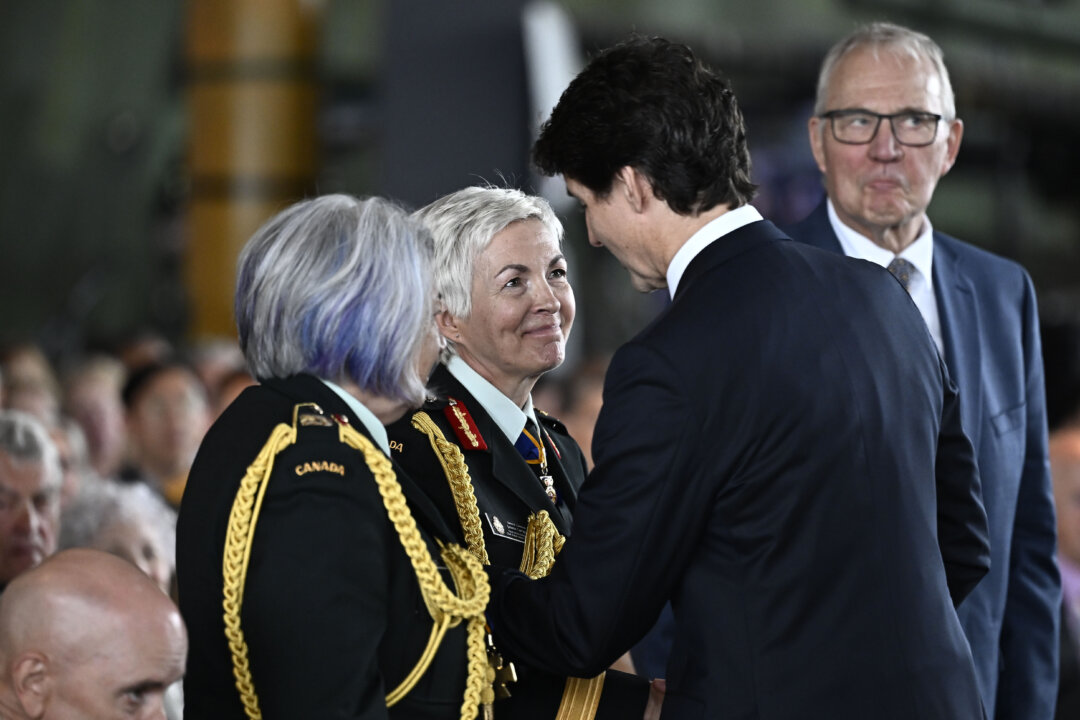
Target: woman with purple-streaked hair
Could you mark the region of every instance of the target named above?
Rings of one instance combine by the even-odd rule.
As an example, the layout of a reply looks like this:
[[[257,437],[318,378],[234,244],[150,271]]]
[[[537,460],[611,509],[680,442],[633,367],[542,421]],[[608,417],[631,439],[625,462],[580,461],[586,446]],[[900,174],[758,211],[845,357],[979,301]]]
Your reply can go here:
[[[189,476],[177,527],[177,567],[181,609],[190,630],[191,645],[185,682],[186,717],[339,718],[475,718],[493,693],[486,681],[482,615],[489,588],[477,561],[449,541],[453,537],[428,497],[390,461],[386,426],[423,401],[425,381],[440,347],[432,316],[431,237],[419,222],[385,199],[329,195],[298,203],[269,220],[249,241],[239,257],[235,308],[241,349],[258,384],[243,391],[208,431]]]

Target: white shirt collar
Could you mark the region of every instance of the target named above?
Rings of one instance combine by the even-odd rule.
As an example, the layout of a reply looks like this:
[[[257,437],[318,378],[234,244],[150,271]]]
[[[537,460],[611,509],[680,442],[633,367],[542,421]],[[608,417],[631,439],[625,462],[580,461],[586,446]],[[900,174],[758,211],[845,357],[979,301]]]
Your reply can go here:
[[[524,408],[520,408],[508,397],[477,372],[458,356],[453,355],[446,364],[447,369],[466,389],[491,417],[499,428],[512,444],[516,442],[526,424],[527,417],[536,423],[531,394],[527,397]]]
[[[680,248],[673,257],[666,272],[667,283],[670,295],[673,299],[678,285],[686,269],[694,258],[710,244],[725,235],[746,225],[763,219],[759,212],[750,205],[744,205],[727,212],[709,222],[692,235]]]
[[[922,231],[916,239],[898,255],[887,249],[881,247],[862,234],[846,225],[839,217],[830,198],[827,203],[829,220],[845,254],[849,256],[870,261],[886,268],[895,257],[900,257],[912,263],[928,284],[932,288],[933,242],[933,231],[929,218],[924,215],[924,223]]]
[[[390,455],[388,436],[385,428],[375,415],[355,397],[338,385],[328,380],[320,378],[322,382],[344,400],[358,420],[367,430],[371,437],[388,458]]]

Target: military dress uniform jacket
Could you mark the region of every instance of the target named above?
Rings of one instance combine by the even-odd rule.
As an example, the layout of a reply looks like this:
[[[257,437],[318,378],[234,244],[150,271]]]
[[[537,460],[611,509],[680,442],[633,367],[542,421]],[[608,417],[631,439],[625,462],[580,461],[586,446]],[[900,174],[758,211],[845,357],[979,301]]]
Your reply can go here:
[[[602,668],[641,638],[670,598],[676,623],[663,709],[664,720],[982,720],[973,662],[954,607],[986,573],[989,562],[987,530],[972,447],[959,426],[959,402],[921,317],[900,284],[882,268],[792,242],[767,221],[757,221],[721,236],[691,260],[666,311],[614,355],[605,379],[604,400],[593,441],[595,466],[577,499],[574,535],[548,577],[530,582],[509,571],[495,574],[487,617],[506,651],[554,671],[576,674]]]
[[[558,532],[568,539],[578,491],[588,471],[583,454],[562,423],[538,410],[536,415],[559,502],[554,506],[546,494],[537,474],[505,436],[488,413],[442,363],[436,367],[429,384],[436,397],[427,403],[422,412],[433,421],[446,439],[461,448],[479,510],[485,548],[492,565],[517,568],[521,565],[529,516],[546,509]],[[410,414],[388,427],[392,457],[422,488],[456,530],[455,542],[466,544],[466,538],[444,468],[434,452],[428,436],[413,426]],[[561,705],[565,709],[588,702],[578,696],[601,689],[594,685],[589,689],[579,680],[546,673],[517,663],[518,681],[510,686],[511,698],[495,702],[496,717],[524,720],[556,717]],[[615,671],[606,672],[595,717],[599,720],[623,720],[642,716],[648,695],[648,682],[642,678]],[[558,717],[594,717],[587,714]],[[449,405],[452,398],[460,415]]]
[[[277,456],[256,526],[243,598],[241,625],[248,646],[253,684],[265,720],[306,718],[421,719],[459,718],[466,678],[465,623],[448,631],[433,661],[416,686],[388,712],[385,697],[411,671],[424,650],[432,624],[414,572],[363,455],[338,441],[336,427],[299,427],[296,443]],[[244,718],[223,621],[223,545],[230,512],[240,482],[277,424],[291,424],[296,404],[315,402],[328,416],[337,415],[368,436],[345,402],[315,377],[300,375],[247,388],[208,431],[193,466],[178,520],[177,554],[180,606],[191,642],[184,682],[186,718]],[[451,532],[423,492],[395,467],[408,507],[436,564],[443,565],[434,539],[451,540]]]

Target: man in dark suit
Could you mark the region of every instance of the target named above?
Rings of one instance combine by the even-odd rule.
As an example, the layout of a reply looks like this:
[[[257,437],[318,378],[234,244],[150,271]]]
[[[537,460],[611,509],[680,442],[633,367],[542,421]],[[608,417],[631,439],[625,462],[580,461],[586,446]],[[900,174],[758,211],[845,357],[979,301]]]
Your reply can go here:
[[[531,583],[514,571],[495,572],[488,616],[504,650],[560,673],[587,675],[599,671],[641,637],[670,598],[676,624],[663,713],[665,718],[978,720],[982,715],[971,658],[954,609],[988,569],[986,526],[971,445],[960,429],[958,400],[921,319],[901,287],[884,270],[791,242],[747,204],[753,193],[744,125],[731,89],[686,48],[660,39],[634,39],[601,53],[568,87],[542,131],[533,155],[544,174],[563,173],[569,192],[583,204],[591,244],[610,248],[639,290],[669,289],[673,302],[657,319],[616,353],[609,368],[593,449],[596,465],[577,498],[574,533],[549,577]]]
[[[987,716],[1001,720],[1048,720],[1053,716],[1058,660],[1057,647],[1060,582],[1055,561],[1055,521],[1048,467],[1044,384],[1035,296],[1031,280],[1020,266],[934,230],[925,213],[938,180],[953,166],[963,132],[941,50],[929,37],[898,26],[878,22],[859,29],[833,47],[823,62],[814,117],[808,123],[814,157],[823,174],[827,197],[809,217],[788,231],[795,240],[888,266],[901,278],[924,319],[960,391],[962,423],[976,450],[992,547],[990,572],[959,610],[961,623],[971,645]]]

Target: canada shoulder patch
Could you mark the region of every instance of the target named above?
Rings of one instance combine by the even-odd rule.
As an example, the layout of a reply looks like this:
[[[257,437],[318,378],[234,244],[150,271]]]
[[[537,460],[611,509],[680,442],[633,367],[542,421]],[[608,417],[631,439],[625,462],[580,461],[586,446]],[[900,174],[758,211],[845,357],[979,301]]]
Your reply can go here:
[[[311,461],[298,464],[295,467],[295,475],[300,476],[313,472],[329,472],[344,476],[345,472],[344,468],[341,464],[324,460],[318,461]]]

